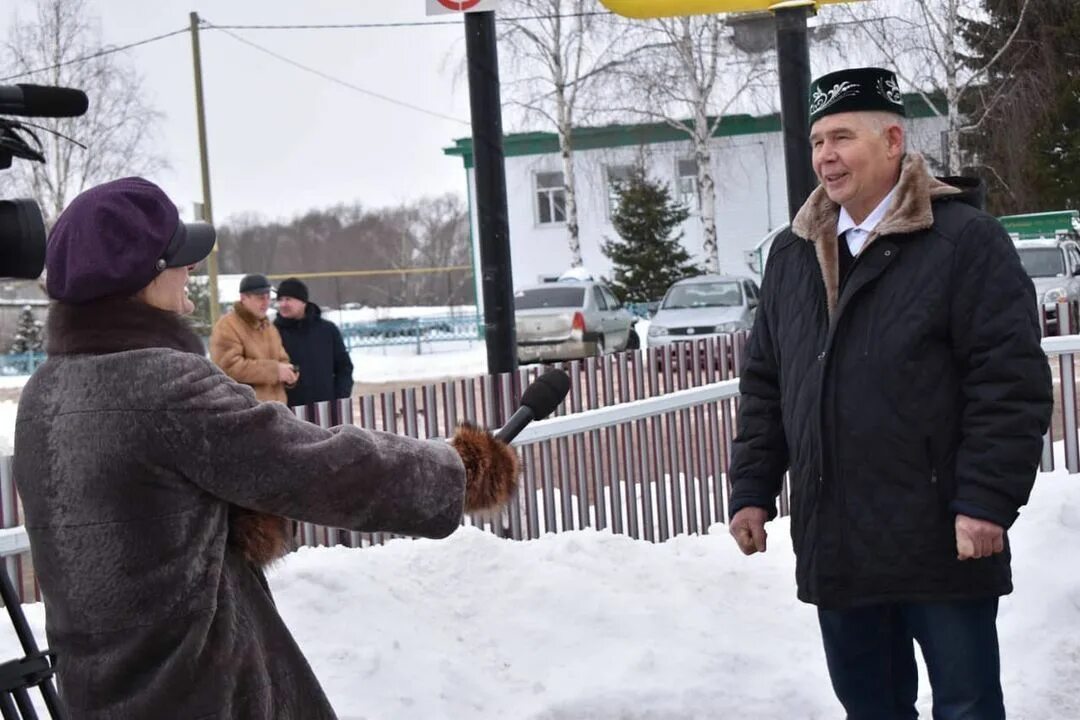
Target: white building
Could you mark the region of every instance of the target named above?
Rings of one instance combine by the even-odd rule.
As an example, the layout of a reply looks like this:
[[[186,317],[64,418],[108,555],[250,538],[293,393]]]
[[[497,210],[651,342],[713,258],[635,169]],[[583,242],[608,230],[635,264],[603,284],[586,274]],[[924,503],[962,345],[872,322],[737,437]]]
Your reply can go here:
[[[613,267],[600,248],[603,239],[616,237],[609,218],[615,201],[610,182],[621,178],[633,167],[643,162],[649,177],[666,181],[675,194],[691,208],[692,215],[683,225],[683,243],[696,262],[703,263],[701,221],[697,209],[696,169],[688,135],[662,123],[575,129],[572,139],[578,192],[581,251],[585,267],[596,274],[610,277]],[[722,272],[749,273],[745,257],[770,231],[788,222],[784,154],[779,113],[765,116],[738,115],[723,117],[713,141],[712,165],[717,197],[718,254]],[[535,284],[541,276],[558,275],[570,266],[564,211],[565,190],[557,137],[554,133],[532,132],[505,136],[504,145],[509,225],[514,288]],[[940,155],[941,133],[946,127],[918,96],[907,96],[909,147],[927,155],[933,166]],[[459,139],[444,153],[462,157],[467,172],[474,261],[479,268],[474,161],[471,139]]]

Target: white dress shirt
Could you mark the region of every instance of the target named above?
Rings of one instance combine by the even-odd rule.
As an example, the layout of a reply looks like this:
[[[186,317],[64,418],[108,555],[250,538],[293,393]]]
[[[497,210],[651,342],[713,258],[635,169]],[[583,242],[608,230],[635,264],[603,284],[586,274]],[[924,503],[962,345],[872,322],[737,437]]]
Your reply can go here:
[[[895,185],[874,210],[864,219],[862,223],[856,224],[846,209],[841,207],[837,225],[837,238],[845,237],[853,257],[857,257],[865,244],[869,235],[877,226],[887,213],[896,192]]]

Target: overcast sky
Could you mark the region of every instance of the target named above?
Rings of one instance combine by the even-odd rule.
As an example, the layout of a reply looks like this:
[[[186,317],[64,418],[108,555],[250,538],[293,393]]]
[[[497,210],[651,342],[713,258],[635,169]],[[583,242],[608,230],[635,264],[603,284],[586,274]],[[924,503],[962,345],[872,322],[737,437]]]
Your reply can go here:
[[[309,74],[245,45],[219,31],[203,30],[201,36],[214,213],[218,223],[238,213],[256,212],[268,218],[289,218],[310,208],[355,201],[374,208],[450,191],[465,195],[465,173],[460,159],[441,154],[454,138],[469,136],[468,89],[461,72],[464,54],[463,23],[447,27],[310,30],[233,30],[239,36],[356,86],[450,117],[441,118],[389,103]],[[424,0],[214,0],[201,7],[196,0],[85,0],[93,13],[99,16],[104,44],[121,45],[188,26],[192,9],[215,25],[256,24],[381,23],[449,20],[425,17]],[[127,51],[141,74],[151,102],[166,115],[157,139],[172,168],[156,179],[189,217],[201,193],[190,35],[185,33]],[[14,12],[32,18],[32,0],[5,0],[0,11],[0,39],[6,40]]]

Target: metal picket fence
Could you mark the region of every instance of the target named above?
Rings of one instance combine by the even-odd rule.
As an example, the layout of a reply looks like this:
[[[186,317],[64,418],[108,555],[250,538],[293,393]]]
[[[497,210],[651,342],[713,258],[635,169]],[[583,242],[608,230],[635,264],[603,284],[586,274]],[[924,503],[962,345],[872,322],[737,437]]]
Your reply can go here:
[[[728,493],[727,474],[739,402],[737,378],[748,334],[738,333],[667,348],[653,348],[561,364],[571,377],[571,393],[552,418],[531,424],[515,440],[523,462],[521,490],[503,512],[468,515],[463,522],[505,537],[524,540],[546,533],[587,528],[603,529],[658,543],[678,534],[705,532],[711,524],[724,521]],[[515,409],[522,389],[549,366],[531,366],[512,374],[461,379],[295,409],[299,417],[326,427],[340,422],[422,438],[446,438],[464,418],[492,428]],[[1067,472],[1080,473],[1076,368],[1080,335],[1043,338],[1055,380],[1055,419],[1044,439],[1043,471],[1054,470],[1053,441],[1063,440]],[[0,459],[0,497],[4,530],[0,530],[0,552],[25,599],[41,597],[34,579],[8,457]],[[344,545],[359,547],[383,543],[394,536],[387,533],[363,533],[300,523],[296,540],[305,546]],[[781,512],[788,510],[782,493]]]

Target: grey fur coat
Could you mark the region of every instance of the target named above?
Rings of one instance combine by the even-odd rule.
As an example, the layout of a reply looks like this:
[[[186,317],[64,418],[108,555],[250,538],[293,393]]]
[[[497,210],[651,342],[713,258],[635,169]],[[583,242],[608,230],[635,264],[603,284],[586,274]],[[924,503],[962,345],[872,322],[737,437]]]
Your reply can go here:
[[[465,499],[466,469],[452,445],[347,427],[326,430],[296,419],[283,404],[257,402],[251,389],[229,379],[202,354],[202,346],[180,317],[132,301],[114,300],[83,306],[53,305],[49,321],[49,359],[27,383],[20,400],[15,439],[15,477],[24,505],[33,558],[46,605],[48,642],[57,655],[61,696],[72,718],[265,718],[319,720],[335,716],[306,660],[277,612],[260,568],[250,560],[276,555],[284,534],[279,516],[344,528],[443,537],[458,528]],[[246,537],[237,517],[250,519],[268,537]]]

